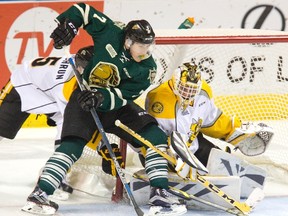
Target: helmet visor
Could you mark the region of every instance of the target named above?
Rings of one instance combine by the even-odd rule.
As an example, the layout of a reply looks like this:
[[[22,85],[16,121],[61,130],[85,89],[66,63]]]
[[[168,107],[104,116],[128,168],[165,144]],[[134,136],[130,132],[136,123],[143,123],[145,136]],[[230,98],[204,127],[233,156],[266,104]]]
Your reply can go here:
[[[181,66],[176,69],[174,73],[172,78],[174,87],[174,90],[175,94],[179,96],[182,100],[188,101],[192,101],[193,100],[195,96],[199,94],[201,90],[202,84],[199,72],[191,73],[191,70],[189,73],[189,69],[185,66]]]
[[[179,81],[177,85],[175,90],[177,91],[179,96],[183,99],[185,100],[189,100],[189,101],[193,99],[199,93],[201,89],[201,82],[199,79],[198,83],[194,83],[188,82],[185,83],[181,81]]]

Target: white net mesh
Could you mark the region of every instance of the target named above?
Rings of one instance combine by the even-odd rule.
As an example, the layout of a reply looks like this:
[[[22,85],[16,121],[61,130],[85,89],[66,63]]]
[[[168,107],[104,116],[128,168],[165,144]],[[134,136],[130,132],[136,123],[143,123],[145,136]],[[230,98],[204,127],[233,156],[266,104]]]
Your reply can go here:
[[[177,66],[185,62],[191,62],[197,64],[203,76],[212,87],[215,104],[222,109],[224,113],[232,116],[237,115],[244,121],[262,122],[273,127],[275,134],[268,149],[263,155],[255,157],[245,157],[245,159],[268,170],[268,175],[275,178],[278,181],[288,182],[288,161],[287,157],[288,151],[287,140],[286,135],[288,131],[288,95],[287,91],[288,83],[288,61],[287,57],[288,43],[288,35],[282,32],[278,32],[255,30],[248,31],[246,30],[221,30],[205,31],[206,35],[202,39],[197,30],[184,30],[178,40],[174,37],[169,37],[175,45],[162,45],[158,46],[155,55],[158,61],[159,67],[162,72],[158,74],[156,82],[160,83],[170,78],[173,71]],[[212,141],[221,145],[219,140]],[[176,45],[176,43],[183,43],[184,39],[186,44],[180,44]],[[185,37],[190,33],[193,37]]]

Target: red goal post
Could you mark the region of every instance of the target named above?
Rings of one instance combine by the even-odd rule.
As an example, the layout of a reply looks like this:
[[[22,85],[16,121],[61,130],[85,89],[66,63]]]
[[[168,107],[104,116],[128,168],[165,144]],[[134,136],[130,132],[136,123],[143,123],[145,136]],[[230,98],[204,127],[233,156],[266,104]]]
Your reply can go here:
[[[288,33],[284,32],[266,30],[228,29],[192,29],[186,30],[182,29],[180,30],[156,30],[156,44],[153,53],[158,68],[154,83],[151,88],[171,78],[171,75],[175,68],[181,64],[188,61],[197,64],[203,78],[211,85],[215,102],[224,112],[230,115],[237,115],[244,121],[263,122],[274,128],[275,135],[267,151],[263,155],[255,157],[244,157],[241,153],[236,153],[240,156],[255,164],[260,166],[267,170],[269,179],[287,183],[288,167],[288,147],[287,143],[288,124]],[[92,149],[88,148],[84,151],[80,160],[73,166],[77,168],[79,164],[84,167],[93,166],[94,168],[99,165],[99,156],[94,154]],[[128,147],[126,156],[127,162],[126,169],[137,169],[138,163],[134,164],[138,159],[137,155]],[[116,193],[114,200],[122,197],[121,181],[116,182]],[[145,93],[136,101],[139,105],[144,107]],[[222,141],[211,139],[216,144],[222,146],[226,145]],[[93,171],[92,176],[96,174],[102,171]],[[79,172],[83,173],[84,168],[81,168]],[[109,136],[112,140],[114,136]],[[98,162],[94,162],[96,157]]]
[[[206,30],[208,29],[203,30],[199,29],[198,30],[186,29],[180,29],[176,31],[183,31],[182,35],[174,36],[169,36],[169,32],[175,32],[175,30],[166,30],[162,31],[160,30],[158,34],[162,36],[156,36],[156,45],[179,44],[216,44],[239,43],[267,43],[267,42],[271,43],[276,42],[276,43],[283,42],[287,42],[287,33],[283,32],[275,32],[271,31],[267,31],[268,35],[263,35],[266,33],[262,30],[258,30],[252,29],[251,30],[243,29],[235,31],[230,29],[229,30],[225,29],[217,29],[217,33],[223,33],[231,32],[231,35],[213,35],[211,31],[215,31],[214,29]],[[207,35],[210,33],[212,35]]]

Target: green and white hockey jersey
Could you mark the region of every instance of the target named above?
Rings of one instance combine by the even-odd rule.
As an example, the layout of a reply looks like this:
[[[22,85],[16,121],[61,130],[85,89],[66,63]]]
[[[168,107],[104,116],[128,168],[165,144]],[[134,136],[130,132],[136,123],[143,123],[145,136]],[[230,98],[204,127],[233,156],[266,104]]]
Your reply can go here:
[[[63,13],[58,16],[57,20],[62,23],[65,19],[69,19],[78,28],[83,27],[92,38],[94,42],[94,56],[85,69],[83,77],[90,87],[98,88],[104,95],[104,101],[97,111],[108,111],[117,109],[138,98],[150,85],[152,79],[155,75],[156,71],[156,64],[152,56],[138,63],[132,58],[129,51],[124,48],[124,25],[113,21],[108,17],[87,4],[79,3],[80,4],[75,4]]]

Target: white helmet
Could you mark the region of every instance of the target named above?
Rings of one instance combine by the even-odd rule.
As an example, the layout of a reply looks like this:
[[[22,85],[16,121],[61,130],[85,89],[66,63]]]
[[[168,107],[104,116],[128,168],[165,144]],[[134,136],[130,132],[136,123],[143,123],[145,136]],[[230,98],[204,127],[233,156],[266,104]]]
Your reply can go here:
[[[197,70],[197,66],[193,64],[189,63],[184,63],[175,70],[172,77],[174,93],[178,96],[179,96],[181,104],[182,109],[185,110],[188,105],[193,101],[194,97],[200,93],[201,87],[202,86],[201,79],[201,73]]]

